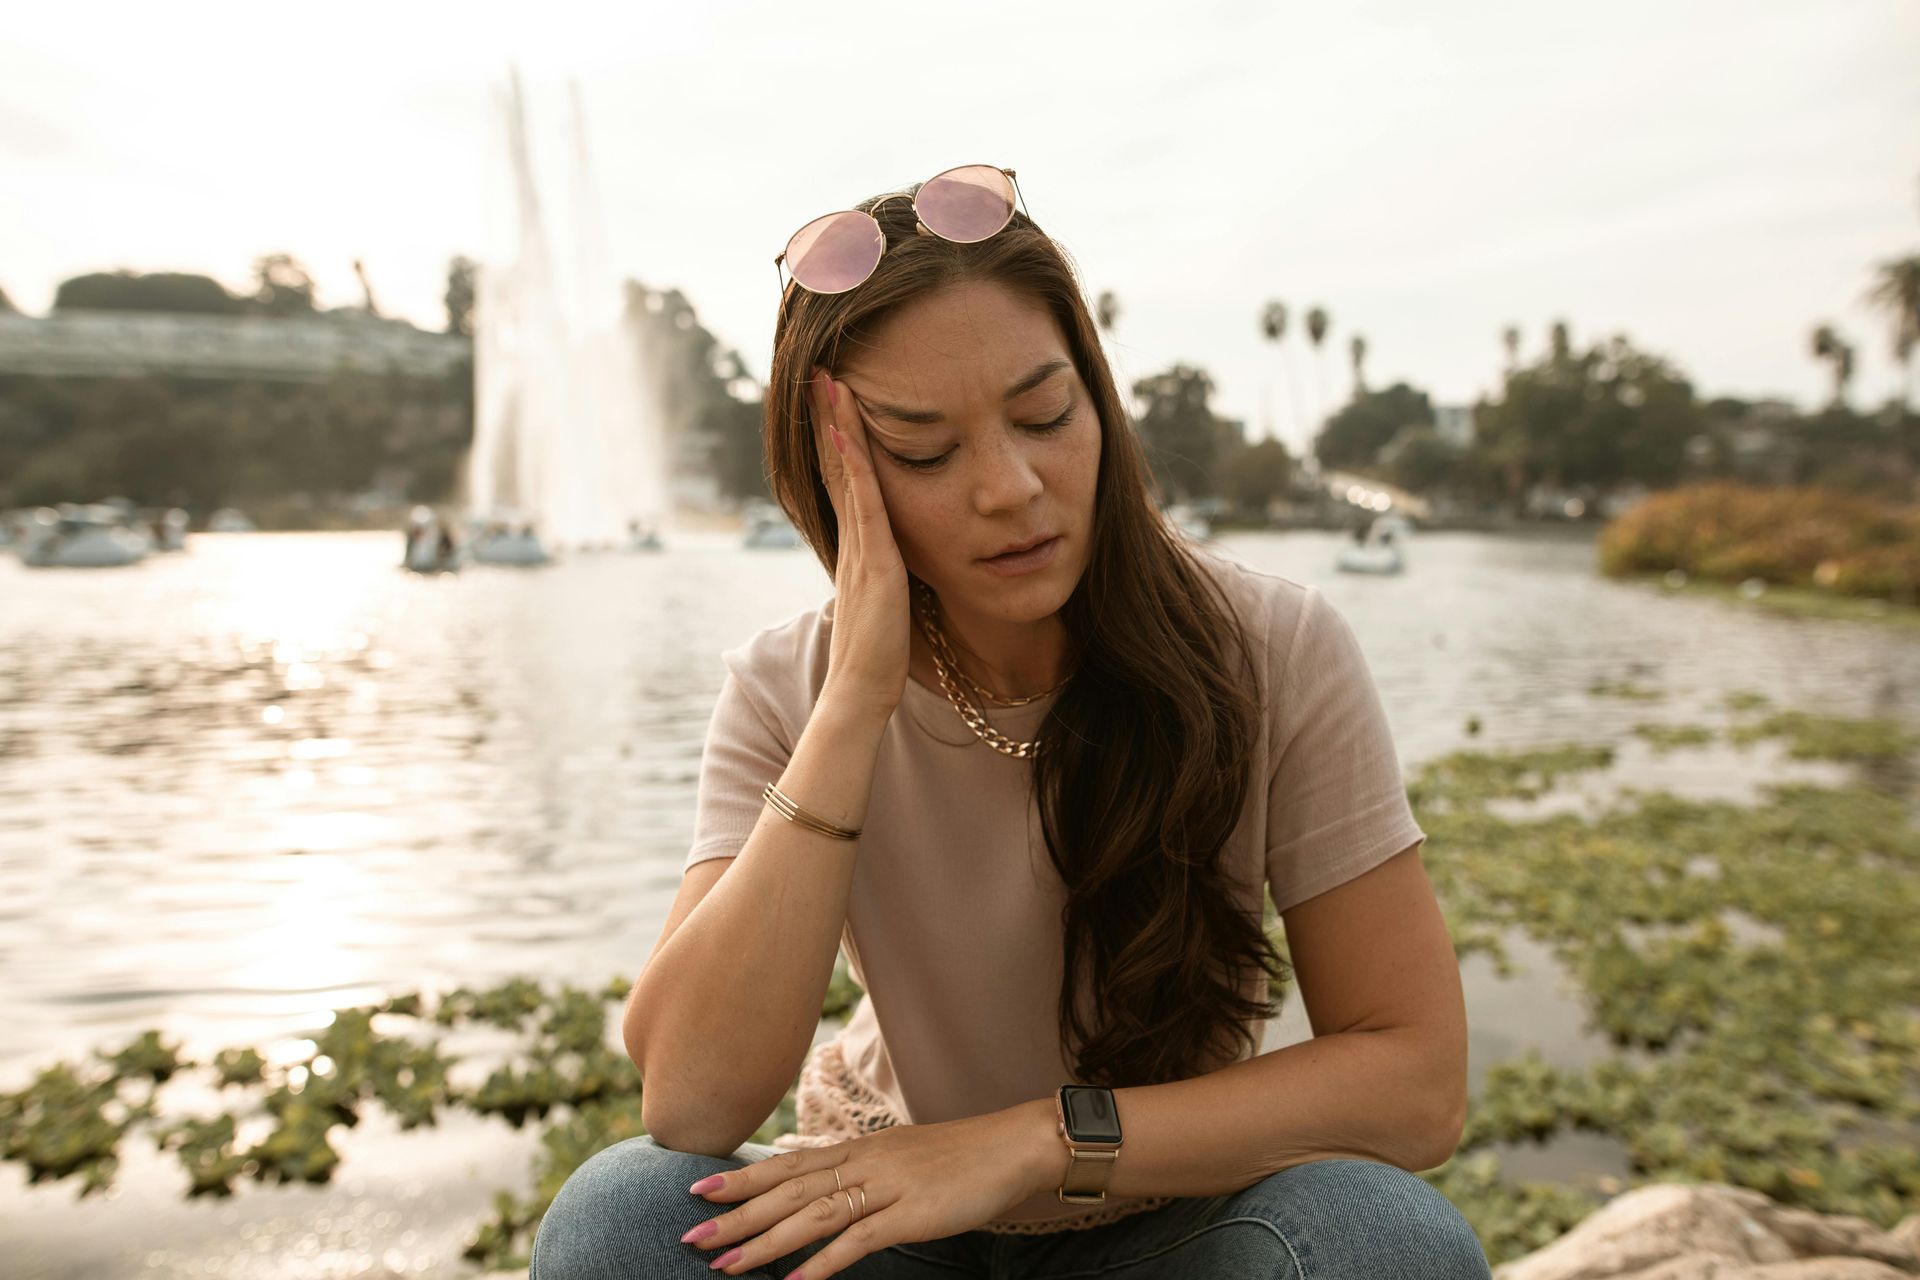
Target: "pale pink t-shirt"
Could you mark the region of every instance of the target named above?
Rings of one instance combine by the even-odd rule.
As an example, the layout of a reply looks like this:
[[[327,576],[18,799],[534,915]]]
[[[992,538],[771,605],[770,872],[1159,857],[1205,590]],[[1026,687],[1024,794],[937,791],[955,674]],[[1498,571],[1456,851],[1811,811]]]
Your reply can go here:
[[[909,678],[880,746],[841,939],[852,974],[866,992],[843,1031],[810,1053],[797,1093],[798,1131],[777,1146],[818,1146],[891,1123],[936,1123],[1046,1098],[1076,1077],[1060,1045],[1055,1012],[1062,975],[1062,883],[1047,853],[1029,783],[1030,762],[1003,755],[975,737],[942,693]],[[1384,709],[1353,631],[1317,588],[1253,569],[1200,546],[1195,558],[1214,573],[1246,624],[1252,654],[1265,661],[1269,698],[1252,759],[1246,806],[1222,856],[1244,909],[1258,922],[1266,889],[1281,912],[1341,884],[1426,838],[1411,811]],[[699,781],[695,833],[685,864],[738,854],[764,805],[760,788],[783,773],[827,675],[832,598],[722,653],[727,672],[708,730]],[[1064,1204],[1050,1191],[1024,1202],[982,1229],[1021,1234],[1090,1225],[1165,1203],[1166,1197],[1117,1197],[1093,1208]],[[1020,708],[986,708],[987,721],[1017,741],[1036,737],[1057,693]],[[1260,974],[1248,990],[1264,1000],[1269,985]]]

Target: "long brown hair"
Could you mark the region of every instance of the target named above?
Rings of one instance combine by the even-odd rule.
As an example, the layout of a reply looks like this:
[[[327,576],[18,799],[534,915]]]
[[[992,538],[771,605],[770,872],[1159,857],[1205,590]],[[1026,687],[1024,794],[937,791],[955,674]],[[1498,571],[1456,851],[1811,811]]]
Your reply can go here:
[[[1278,983],[1287,967],[1258,918],[1240,906],[1219,858],[1246,797],[1264,697],[1243,624],[1229,601],[1158,511],[1159,496],[1068,256],[1023,213],[987,241],[961,245],[917,230],[910,200],[875,196],[857,206],[881,222],[887,247],[872,277],[848,292],[823,296],[789,284],[776,325],[763,430],[770,489],[831,577],[838,557],[837,519],[818,467],[806,387],[814,367],[834,368],[845,347],[863,341],[904,303],[964,280],[991,280],[1045,305],[1059,325],[1079,374],[1095,401],[1102,437],[1088,568],[1062,610],[1074,671],[1043,725],[1032,774],[1048,851],[1066,889],[1059,1022],[1062,1046],[1072,1046],[1080,1081],[1118,1087],[1190,1078],[1234,1059],[1240,1042],[1257,1052],[1259,1039],[1249,1022],[1273,1017],[1278,1001],[1252,999],[1242,989],[1256,968]],[[1074,992],[1096,992],[1093,1010],[1083,1012]]]

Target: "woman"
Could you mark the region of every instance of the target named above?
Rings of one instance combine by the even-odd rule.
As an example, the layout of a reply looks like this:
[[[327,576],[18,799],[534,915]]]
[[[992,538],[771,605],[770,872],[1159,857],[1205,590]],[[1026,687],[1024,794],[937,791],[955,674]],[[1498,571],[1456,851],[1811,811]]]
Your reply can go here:
[[[1485,1256],[1459,1213],[1412,1171],[1442,1164],[1457,1146],[1465,1105],[1465,1024],[1456,959],[1417,852],[1420,844],[1380,702],[1351,630],[1316,590],[1192,548],[1158,514],[1140,449],[1067,256],[1017,206],[1011,171],[972,165],[811,223],[790,241],[766,410],[765,446],[777,499],[834,578],[832,599],[731,649],[703,758],[695,834],[679,896],[626,1006],[624,1040],[643,1077],[645,1134],[584,1162],[556,1196],[534,1243],[532,1280],[579,1276],[990,1277],[1487,1277]],[[1255,1056],[1285,964],[1262,929],[1266,894],[1281,914],[1314,1039]],[[836,1039],[808,1052],[839,947],[867,995]],[[799,1073],[798,1131],[772,1147],[747,1144]]]

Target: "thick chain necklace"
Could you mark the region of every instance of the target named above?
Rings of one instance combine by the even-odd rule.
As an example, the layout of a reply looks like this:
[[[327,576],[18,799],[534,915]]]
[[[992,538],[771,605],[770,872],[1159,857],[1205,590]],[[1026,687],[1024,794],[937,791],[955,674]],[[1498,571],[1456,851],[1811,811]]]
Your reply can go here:
[[[1037,754],[1041,745],[1038,740],[1022,742],[1011,739],[991,726],[961,687],[962,681],[989,700],[1005,706],[1024,705],[1058,691],[1068,681],[1064,680],[1051,689],[1021,698],[1007,699],[1000,697],[961,672],[945,637],[934,618],[936,599],[930,586],[922,582],[916,584],[920,606],[919,617],[943,691],[959,715],[978,738],[1002,753],[1017,758],[1031,758]]]

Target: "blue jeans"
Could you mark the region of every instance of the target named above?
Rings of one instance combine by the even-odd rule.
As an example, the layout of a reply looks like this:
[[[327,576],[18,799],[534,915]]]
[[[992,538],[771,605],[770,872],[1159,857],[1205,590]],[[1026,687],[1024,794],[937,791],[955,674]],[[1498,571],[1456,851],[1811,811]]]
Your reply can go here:
[[[1470,1226],[1452,1204],[1420,1177],[1394,1166],[1362,1159],[1328,1159],[1287,1168],[1233,1194],[1181,1199],[1101,1225],[1041,1235],[1004,1235],[975,1229],[931,1241],[896,1244],[857,1260],[838,1275],[867,1280],[1147,1280],[1164,1276],[1210,1280],[1491,1280],[1487,1259]],[[716,1274],[707,1264],[726,1251],[679,1243],[680,1234],[725,1210],[688,1193],[687,1187],[704,1176],[768,1158],[778,1149],[750,1142],[725,1159],[670,1150],[644,1134],[612,1145],[587,1160],[568,1178],[541,1223],[533,1247],[529,1280],[683,1280]],[[785,1277],[835,1238],[830,1234],[748,1273],[756,1278]]]

